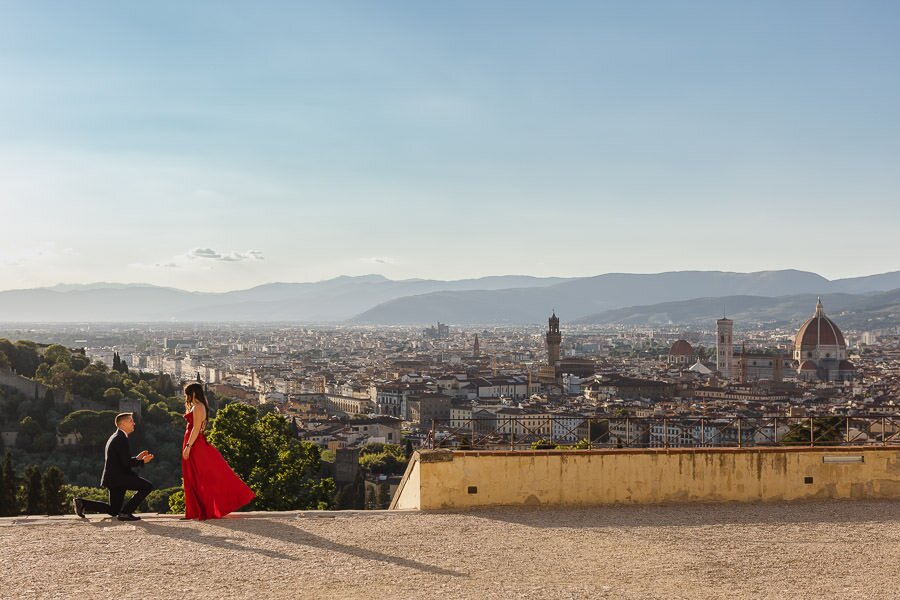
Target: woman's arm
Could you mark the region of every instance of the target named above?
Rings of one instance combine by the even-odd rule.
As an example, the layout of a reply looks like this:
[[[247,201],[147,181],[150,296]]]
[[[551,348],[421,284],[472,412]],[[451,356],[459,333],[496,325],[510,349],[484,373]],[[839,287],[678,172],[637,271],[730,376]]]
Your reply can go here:
[[[186,461],[189,456],[191,448],[196,440],[199,436],[206,418],[206,410],[204,406],[198,403],[193,409],[193,423],[191,431],[186,444],[183,450],[183,457]]]

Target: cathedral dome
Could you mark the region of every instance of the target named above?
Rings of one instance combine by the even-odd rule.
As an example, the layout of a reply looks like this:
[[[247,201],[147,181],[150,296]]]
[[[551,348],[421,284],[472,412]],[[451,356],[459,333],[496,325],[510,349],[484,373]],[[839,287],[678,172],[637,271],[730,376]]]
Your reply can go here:
[[[685,340],[677,340],[672,346],[669,352],[669,355],[676,356],[693,356],[693,348],[690,343]]]
[[[795,338],[795,349],[799,351],[813,350],[823,346],[835,346],[845,350],[847,346],[841,331],[831,319],[826,316],[820,300],[816,308],[816,313],[801,326]]]
[[[817,368],[816,363],[811,360],[805,360],[800,364],[799,371],[815,371]]]

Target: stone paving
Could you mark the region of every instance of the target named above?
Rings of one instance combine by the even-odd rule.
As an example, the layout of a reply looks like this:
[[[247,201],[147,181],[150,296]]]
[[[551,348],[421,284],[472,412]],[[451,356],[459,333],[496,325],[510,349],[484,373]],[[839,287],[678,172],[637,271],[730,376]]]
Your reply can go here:
[[[82,521],[73,516],[0,519],[0,598],[166,598],[315,598],[570,599],[839,598],[900,599],[900,501],[833,501],[809,503],[637,506],[578,508],[501,508],[460,513],[387,512],[338,512],[246,513],[203,523],[150,514],[138,523],[122,523],[98,516]]]

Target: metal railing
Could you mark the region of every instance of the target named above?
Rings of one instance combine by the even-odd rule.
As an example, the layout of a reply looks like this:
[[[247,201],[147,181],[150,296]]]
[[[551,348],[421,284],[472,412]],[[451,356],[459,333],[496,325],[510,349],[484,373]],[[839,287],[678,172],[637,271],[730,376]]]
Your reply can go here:
[[[751,417],[738,416],[707,417],[583,417],[552,415],[516,416],[499,415],[495,418],[481,418],[434,420],[423,446],[427,448],[517,450],[561,448],[590,449],[617,448],[674,448],[705,447],[814,446],[900,445],[900,414],[888,416]]]

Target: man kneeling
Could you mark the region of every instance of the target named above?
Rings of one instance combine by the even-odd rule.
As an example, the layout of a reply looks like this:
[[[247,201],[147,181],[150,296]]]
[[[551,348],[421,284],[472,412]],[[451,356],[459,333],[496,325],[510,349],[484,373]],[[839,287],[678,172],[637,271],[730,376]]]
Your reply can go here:
[[[121,521],[135,521],[141,519],[132,513],[154,488],[153,484],[132,472],[132,467],[141,466],[151,461],[155,456],[145,450],[131,457],[128,436],[136,429],[132,413],[120,413],[115,418],[116,429],[105,445],[105,462],[100,485],[108,489],[109,504],[80,498],[73,499],[74,512],[81,518],[85,518],[84,512],[109,514]],[[123,507],[125,495],[129,489],[136,492]]]

